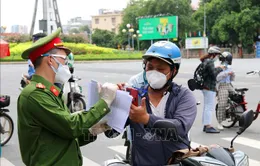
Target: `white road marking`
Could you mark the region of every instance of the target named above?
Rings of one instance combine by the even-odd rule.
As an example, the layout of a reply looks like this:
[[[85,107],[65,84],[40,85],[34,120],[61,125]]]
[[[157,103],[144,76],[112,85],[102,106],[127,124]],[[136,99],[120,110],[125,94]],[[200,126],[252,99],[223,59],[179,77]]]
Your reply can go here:
[[[3,166],[16,166],[13,164],[8,160],[2,157],[0,157],[0,165]]]
[[[243,137],[240,137],[236,138],[236,139],[234,143],[235,145],[236,143],[251,147],[258,149],[260,149],[260,141],[258,141],[256,140]],[[228,141],[230,141],[234,138],[223,138],[221,139]]]
[[[101,165],[97,163],[83,156],[82,155],[83,159],[83,165],[81,166],[99,166]]]
[[[125,155],[126,153],[126,151],[127,147],[122,145],[119,145],[115,146],[109,146],[108,148],[113,150],[117,152]]]

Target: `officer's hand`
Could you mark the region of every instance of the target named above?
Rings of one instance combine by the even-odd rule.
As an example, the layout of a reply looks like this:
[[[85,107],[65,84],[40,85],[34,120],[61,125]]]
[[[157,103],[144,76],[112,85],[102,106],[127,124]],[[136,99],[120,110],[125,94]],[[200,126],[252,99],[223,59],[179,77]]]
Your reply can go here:
[[[144,124],[146,125],[148,123],[149,119],[149,114],[147,113],[146,106],[146,102],[145,98],[142,98],[141,105],[142,106],[136,106],[132,104],[131,107],[129,117],[133,122]]]
[[[92,126],[89,130],[90,133],[95,136],[108,130],[112,130],[110,129],[112,128],[105,123],[97,123],[96,125]]]
[[[100,94],[100,98],[104,100],[107,104],[109,108],[111,105],[111,104],[115,98],[116,94],[117,89],[118,91],[118,86],[114,84],[110,83],[106,83],[101,86]]]

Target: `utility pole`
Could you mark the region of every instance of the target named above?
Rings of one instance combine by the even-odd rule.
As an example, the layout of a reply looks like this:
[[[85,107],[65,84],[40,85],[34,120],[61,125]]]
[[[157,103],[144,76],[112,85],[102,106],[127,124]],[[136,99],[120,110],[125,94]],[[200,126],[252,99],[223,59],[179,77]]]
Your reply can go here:
[[[206,9],[205,0],[203,0],[204,6],[204,35],[203,33],[204,39],[204,53],[206,54],[207,53],[206,46]]]
[[[35,0],[35,3],[33,17],[30,31],[30,36],[32,36],[34,32],[34,29],[36,16],[38,3],[38,0]]]
[[[53,30],[54,30],[59,27],[61,28],[61,32],[62,31],[62,27],[60,17],[58,10],[57,0],[42,0],[43,15],[43,19],[39,20],[39,29],[48,34],[51,34]],[[35,0],[35,3],[33,17],[30,31],[30,35],[32,36],[34,32],[35,23],[36,19],[38,4],[38,0]]]

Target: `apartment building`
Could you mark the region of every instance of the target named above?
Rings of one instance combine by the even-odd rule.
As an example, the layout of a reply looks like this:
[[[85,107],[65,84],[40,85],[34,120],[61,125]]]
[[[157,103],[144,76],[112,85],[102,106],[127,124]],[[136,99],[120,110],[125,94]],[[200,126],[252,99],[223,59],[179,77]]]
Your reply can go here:
[[[119,27],[122,22],[123,15],[121,11],[112,10],[100,9],[99,11],[99,15],[93,16],[92,17],[92,30],[99,29],[111,31],[117,33],[119,32]]]

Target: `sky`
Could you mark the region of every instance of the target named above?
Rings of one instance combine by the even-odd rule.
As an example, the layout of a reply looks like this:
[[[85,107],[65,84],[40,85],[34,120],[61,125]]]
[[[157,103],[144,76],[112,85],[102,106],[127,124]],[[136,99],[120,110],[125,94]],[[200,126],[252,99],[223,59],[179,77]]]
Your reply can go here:
[[[62,24],[67,24],[67,21],[72,18],[80,16],[84,19],[91,20],[91,15],[98,15],[98,10],[102,8],[109,9],[121,9],[125,8],[127,4],[127,0],[57,0],[59,12]],[[1,6],[1,17],[0,22],[1,26],[7,26],[6,32],[11,32],[11,25],[27,25],[29,31],[31,24],[34,10],[35,0],[0,0]],[[35,29],[38,28],[38,20],[42,19],[42,1],[40,0],[38,2],[38,7],[36,21]]]
[[[86,19],[91,20],[91,15],[98,15],[98,10],[102,8],[109,9],[122,9],[126,7],[128,0],[57,0],[59,13],[62,25],[67,24],[68,20],[75,17],[82,17],[82,19]],[[0,24],[2,26],[7,26],[6,32],[11,32],[11,25],[26,25],[28,28],[28,32],[29,32],[31,25],[34,10],[35,0],[0,0],[1,13]],[[42,20],[42,2],[43,1],[39,0],[35,28],[36,33],[38,29],[38,23],[41,18]],[[199,0],[192,0],[197,1]]]

